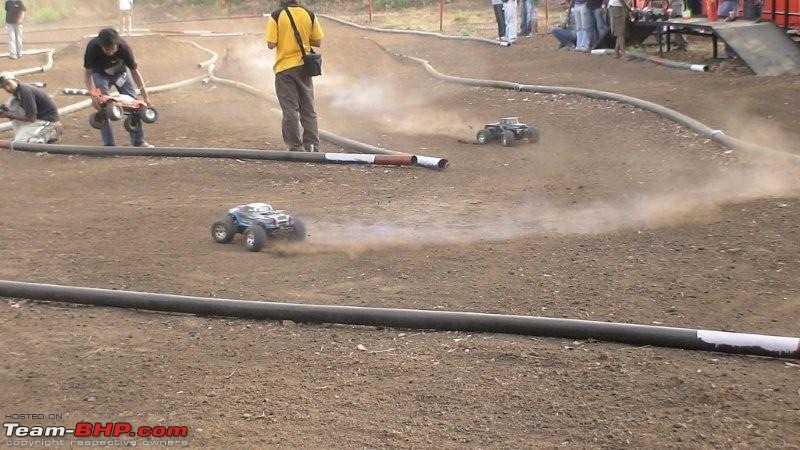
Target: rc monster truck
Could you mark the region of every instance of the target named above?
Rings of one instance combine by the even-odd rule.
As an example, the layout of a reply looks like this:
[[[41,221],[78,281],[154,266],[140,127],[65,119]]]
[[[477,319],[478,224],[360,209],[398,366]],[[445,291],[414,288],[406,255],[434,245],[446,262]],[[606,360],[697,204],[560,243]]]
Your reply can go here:
[[[96,129],[102,129],[108,120],[118,121],[125,118],[124,125],[126,131],[133,132],[141,128],[143,123],[151,124],[156,122],[158,115],[157,111],[143,102],[126,95],[120,95],[112,96],[102,94],[98,88],[91,91],[91,96],[97,99],[102,109],[95,112],[90,115],[90,125]]]
[[[262,249],[269,239],[286,238],[290,241],[303,241],[306,236],[305,226],[301,220],[293,217],[284,211],[274,209],[271,205],[264,203],[250,203],[232,208],[228,211],[227,215],[215,222],[211,228],[211,235],[216,243],[230,243],[238,232],[244,235],[243,244],[248,251],[257,252]]]
[[[498,123],[488,124],[481,130],[477,134],[477,142],[480,144],[486,144],[494,140],[499,140],[502,146],[509,147],[513,145],[515,141],[525,139],[532,143],[539,142],[539,131],[535,128],[519,122],[518,117],[508,117],[506,118],[501,118]]]

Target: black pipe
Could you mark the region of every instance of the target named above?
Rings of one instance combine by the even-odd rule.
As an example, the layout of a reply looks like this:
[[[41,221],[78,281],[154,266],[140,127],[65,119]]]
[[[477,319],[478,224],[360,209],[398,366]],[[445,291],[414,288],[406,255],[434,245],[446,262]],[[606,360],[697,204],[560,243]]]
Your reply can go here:
[[[20,143],[0,139],[0,148],[26,152],[43,152],[53,154],[93,156],[140,156],[218,158],[305,162],[329,164],[370,164],[403,166],[416,164],[418,158],[413,155],[393,155],[389,156],[356,154],[277,151],[270,151],[250,149],[168,147],[169,148],[86,146]]]
[[[680,328],[541,317],[461,312],[324,305],[313,305],[211,298],[29,283],[0,280],[0,297],[60,302],[194,314],[204,316],[220,316],[262,320],[291,320],[297,322],[326,323],[451,331],[500,333],[575,339],[592,339],[617,342],[640,346],[649,345],[653,346],[800,359],[800,339],[792,337],[757,335]]]

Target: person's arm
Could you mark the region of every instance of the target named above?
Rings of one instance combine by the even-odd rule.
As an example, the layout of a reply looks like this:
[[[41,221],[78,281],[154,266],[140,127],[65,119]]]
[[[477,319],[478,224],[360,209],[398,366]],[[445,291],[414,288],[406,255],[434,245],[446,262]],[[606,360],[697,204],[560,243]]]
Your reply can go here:
[[[18,18],[16,23],[19,25],[22,24],[26,14],[26,8],[24,4],[25,3],[21,3],[21,7],[20,14]]]
[[[0,117],[7,118],[10,120],[26,122],[33,122],[35,121],[35,117],[27,117],[23,115],[21,115],[17,116],[6,110],[2,110],[4,111],[0,111]]]
[[[93,74],[93,70],[91,69],[85,69],[84,74],[84,81],[86,89],[90,91],[91,92],[95,87],[92,76]]]
[[[268,49],[272,50],[276,48],[278,39],[277,28],[277,24],[272,16],[270,16],[267,23],[267,27],[265,32],[264,39],[267,45]]]
[[[144,80],[140,71],[132,50],[126,43],[122,42],[120,44],[120,56],[130,71],[133,78],[133,80],[139,89],[143,100],[146,104],[151,105],[151,104]]]
[[[324,33],[318,18],[314,18],[316,19],[313,21],[311,34],[309,38],[309,42],[310,46],[320,48],[322,43],[322,39],[324,38]]]
[[[131,71],[135,84],[139,87],[143,101],[150,106],[151,104],[142,75],[138,68],[130,70]]]
[[[17,95],[24,114],[25,115],[19,115],[7,114],[7,117],[13,120],[28,122],[35,122],[38,111],[33,93],[27,89],[24,91],[18,88]]]
[[[630,6],[627,1],[628,0],[620,0],[620,1],[628,14],[630,15],[632,12],[632,10]],[[629,20],[632,20],[632,17],[629,17]]]
[[[96,87],[93,80],[93,69],[86,68],[84,72],[84,83],[86,88],[91,94]],[[92,95],[91,98],[92,104],[95,109],[99,110],[100,106],[99,99]]]

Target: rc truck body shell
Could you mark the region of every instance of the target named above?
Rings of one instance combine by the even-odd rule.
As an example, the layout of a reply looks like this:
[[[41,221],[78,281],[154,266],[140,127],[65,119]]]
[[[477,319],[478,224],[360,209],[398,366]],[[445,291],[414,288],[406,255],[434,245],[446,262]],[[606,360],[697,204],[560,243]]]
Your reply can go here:
[[[91,96],[97,99],[101,109],[91,114],[90,119],[90,125],[94,128],[99,129],[103,128],[108,120],[116,121],[125,119],[124,126],[127,131],[132,132],[141,128],[143,123],[155,123],[158,118],[158,114],[156,110],[143,102],[127,95],[106,95],[96,88],[91,91]]]
[[[234,236],[240,233],[244,235],[243,243],[246,249],[252,251],[260,251],[269,239],[285,238],[291,241],[303,241],[306,236],[305,226],[301,220],[282,210],[275,210],[270,204],[257,202],[242,205],[229,209],[227,215],[214,223],[211,229],[212,238],[219,243],[227,243],[233,240]]]
[[[526,139],[534,143],[539,141],[539,134],[538,130],[523,123],[521,123],[517,117],[508,117],[502,118],[499,122],[485,125],[484,129],[480,130],[477,135],[477,142],[480,144],[486,144],[494,140],[499,140],[502,146],[512,146],[516,140]]]

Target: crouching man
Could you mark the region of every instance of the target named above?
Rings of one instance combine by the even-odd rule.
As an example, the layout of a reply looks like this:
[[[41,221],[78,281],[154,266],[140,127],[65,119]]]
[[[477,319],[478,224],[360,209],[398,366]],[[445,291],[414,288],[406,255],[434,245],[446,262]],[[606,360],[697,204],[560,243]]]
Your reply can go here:
[[[14,133],[14,142],[25,143],[54,143],[60,140],[63,128],[60,122],[57,107],[51,98],[43,91],[33,86],[19,83],[13,75],[8,73],[2,73],[0,77],[0,87],[12,96],[4,105],[0,106],[0,117],[10,119],[13,125]]]

